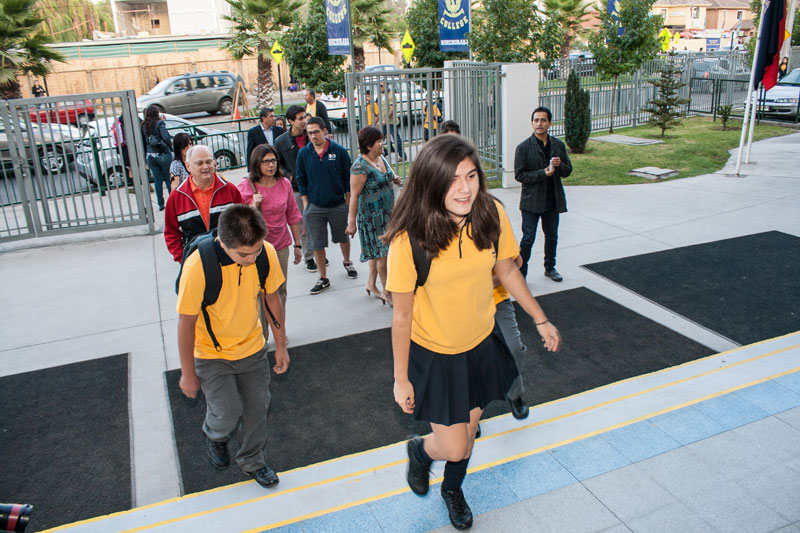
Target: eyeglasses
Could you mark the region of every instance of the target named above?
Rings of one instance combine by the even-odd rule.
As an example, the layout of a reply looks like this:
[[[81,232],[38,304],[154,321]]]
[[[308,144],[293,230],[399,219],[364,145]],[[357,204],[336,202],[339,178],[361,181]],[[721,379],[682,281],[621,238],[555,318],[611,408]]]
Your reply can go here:
[[[312,135],[321,134],[322,132],[322,130],[307,130],[308,135]]]
[[[262,161],[261,159],[261,164],[277,164],[277,159],[263,159]]]

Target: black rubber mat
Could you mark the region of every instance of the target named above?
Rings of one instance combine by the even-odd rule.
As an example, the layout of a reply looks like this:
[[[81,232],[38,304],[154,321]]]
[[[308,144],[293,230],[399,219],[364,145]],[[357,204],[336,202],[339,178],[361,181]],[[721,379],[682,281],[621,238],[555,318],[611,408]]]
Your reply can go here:
[[[744,345],[794,332],[800,329],[800,237],[774,231],[585,265],[586,268],[737,343]]]
[[[123,354],[0,378],[0,502],[32,504],[33,510],[27,532],[36,531],[131,508],[131,475],[128,395],[128,354]]]
[[[272,402],[268,419],[269,434],[266,448],[268,463],[279,472],[400,441],[415,432],[428,433],[429,425],[414,422],[394,404],[392,392],[393,375],[390,330],[384,329],[289,349],[292,360],[290,372],[272,380]],[[530,405],[564,397],[633,376],[654,371],[711,354],[711,350],[586,289],[581,288],[544,296],[539,299],[550,319],[557,324],[566,340],[562,351],[556,354],[545,353],[529,317],[518,314],[521,331],[529,349],[523,374],[527,391],[525,397]],[[202,397],[194,406],[182,396],[177,385],[179,370],[166,375],[185,494],[249,479],[234,466],[218,473],[208,464],[201,425],[206,410]],[[485,418],[509,411],[506,402],[495,402],[486,411]],[[237,445],[234,437],[231,441],[232,455]]]

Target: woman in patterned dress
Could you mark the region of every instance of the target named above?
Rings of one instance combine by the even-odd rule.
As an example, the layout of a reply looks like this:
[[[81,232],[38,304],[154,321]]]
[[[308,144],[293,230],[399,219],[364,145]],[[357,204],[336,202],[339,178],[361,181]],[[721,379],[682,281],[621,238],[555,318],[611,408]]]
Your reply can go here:
[[[358,227],[361,249],[360,262],[368,262],[369,272],[366,288],[366,293],[391,304],[391,296],[385,289],[386,283],[388,246],[378,238],[385,232],[394,202],[394,191],[393,184],[400,184],[400,180],[394,173],[383,155],[383,135],[380,129],[373,126],[367,126],[359,131],[358,136],[360,155],[351,167],[351,177],[349,215],[349,222],[345,233],[353,237]],[[377,277],[380,277],[383,290],[377,288]]]

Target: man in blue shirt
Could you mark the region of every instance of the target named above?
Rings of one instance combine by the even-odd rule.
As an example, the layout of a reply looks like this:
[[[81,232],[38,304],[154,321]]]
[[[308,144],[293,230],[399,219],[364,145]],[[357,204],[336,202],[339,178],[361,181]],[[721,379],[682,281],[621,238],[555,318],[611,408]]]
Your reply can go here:
[[[327,131],[324,120],[319,117],[313,117],[307,122],[306,129],[310,142],[298,152],[295,176],[303,204],[306,228],[309,238],[309,247],[313,252],[319,271],[320,278],[310,291],[311,295],[316,295],[330,287],[330,282],[326,275],[326,248],[328,244],[328,225],[330,228],[333,242],[340,244],[344,262],[344,267],[350,279],[356,279],[358,275],[350,259],[350,242],[345,232],[348,220],[348,210],[350,190],[350,173],[351,159],[344,148],[326,137]]]

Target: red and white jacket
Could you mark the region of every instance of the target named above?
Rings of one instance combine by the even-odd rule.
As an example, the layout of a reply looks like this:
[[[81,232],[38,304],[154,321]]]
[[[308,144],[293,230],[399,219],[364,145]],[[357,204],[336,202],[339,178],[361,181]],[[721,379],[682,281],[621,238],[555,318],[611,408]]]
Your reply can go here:
[[[166,204],[165,215],[164,236],[167,247],[176,262],[181,262],[184,248],[194,237],[216,227],[220,213],[230,205],[243,202],[239,191],[235,185],[215,174],[212,197],[209,212],[209,226],[207,226],[201,215],[193,194],[190,182],[191,176],[170,193]]]

